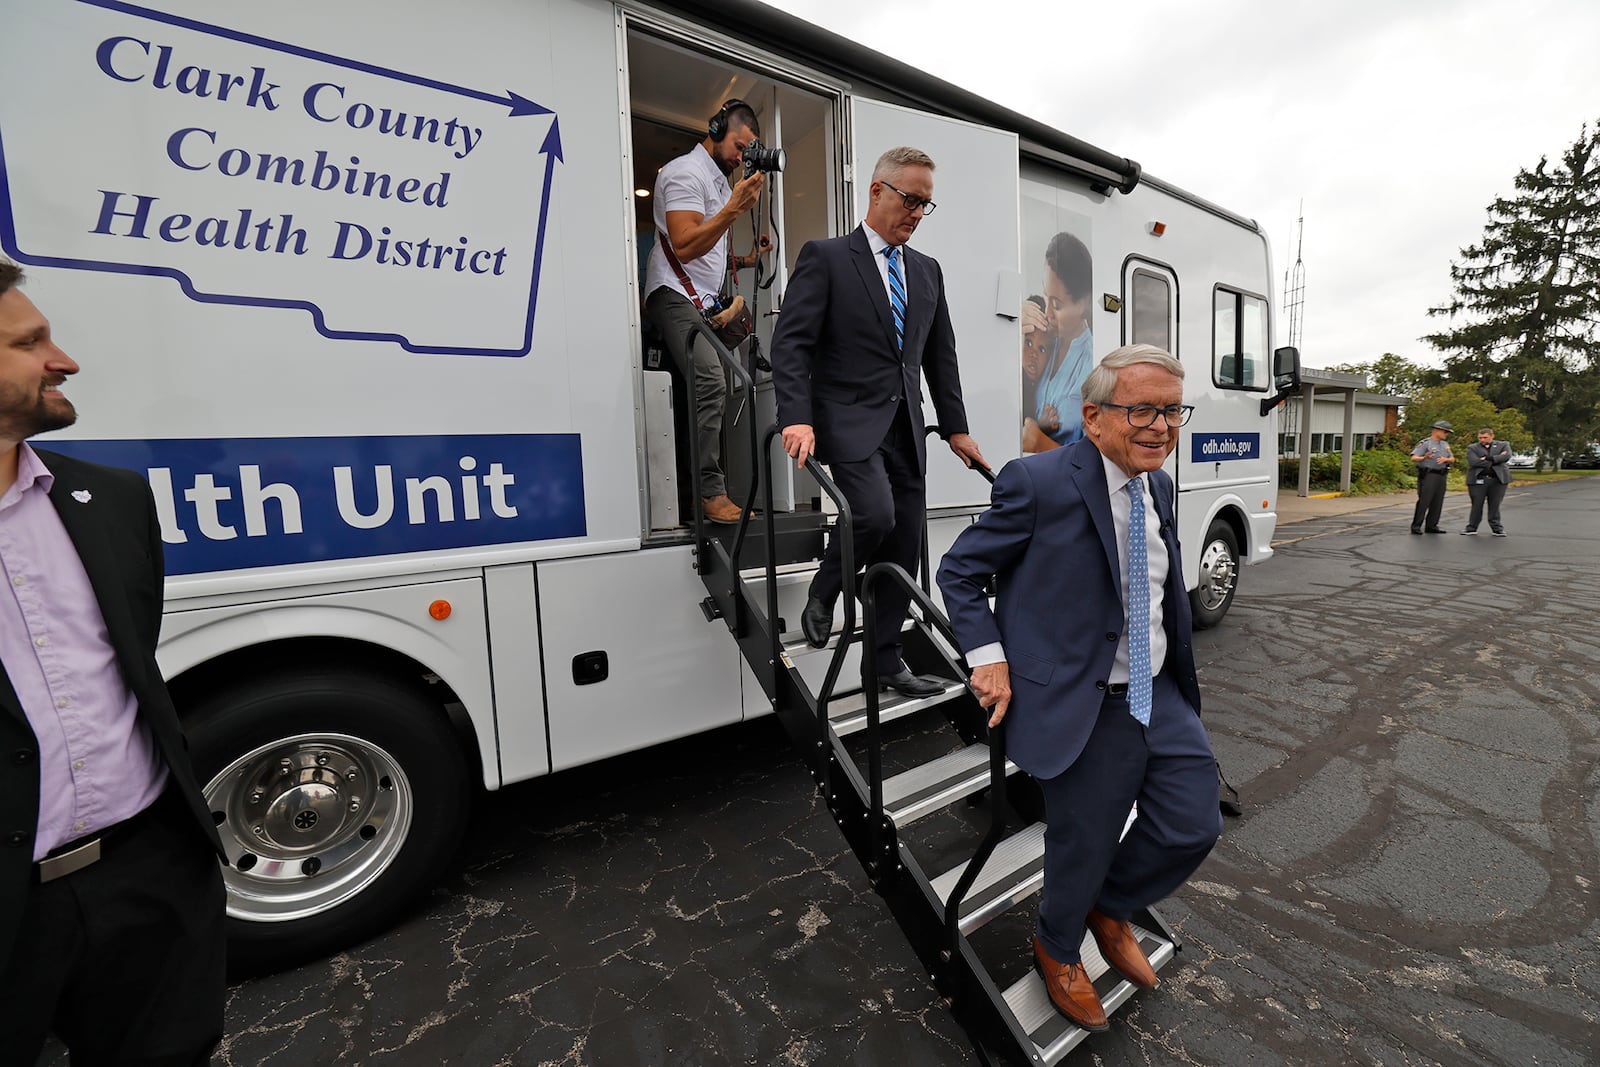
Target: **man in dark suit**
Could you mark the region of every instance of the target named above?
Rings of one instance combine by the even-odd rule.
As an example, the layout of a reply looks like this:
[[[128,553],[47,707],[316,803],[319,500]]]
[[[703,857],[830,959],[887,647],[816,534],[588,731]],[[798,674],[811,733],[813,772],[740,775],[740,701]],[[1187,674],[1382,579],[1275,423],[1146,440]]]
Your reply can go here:
[[[848,501],[854,522],[853,558],[860,569],[885,560],[915,571],[923,536],[926,457],[921,381],[925,369],[941,433],[962,462],[987,466],[967,429],[954,338],[939,263],[906,246],[924,216],[933,211],[933,160],[920,150],[901,146],[882,154],[873,171],[865,223],[846,236],[805,244],[785,293],[771,358],[783,447],[801,466],[812,453],[830,466],[832,477]],[[909,600],[896,586],[879,589],[878,647],[872,651],[882,686],[915,697],[940,692],[940,683],[911,674],[901,659],[900,633]],[[833,537],[811,586],[801,625],[807,640],[818,648],[826,644],[843,581],[841,544]]]
[[[1107,1017],[1079,958],[1086,927],[1109,963],[1136,985],[1153,989],[1157,980],[1127,921],[1180,886],[1209,852],[1221,831],[1215,761],[1199,717],[1200,697],[1191,646],[1191,621],[1175,529],[1172,480],[1161,469],[1191,408],[1182,404],[1182,365],[1158,347],[1137,344],[1110,353],[1083,383],[1085,441],[1014,461],[997,477],[990,509],[959,536],[939,567],[938,580],[954,629],[972,672],[970,684],[996,726],[1007,721],[1006,752],[1042,786],[1046,804],[1045,866],[1034,953],[1052,1001],[1073,1022],[1089,1030],[1105,1030]],[[999,582],[993,611],[984,588],[991,575]],[[1120,836],[1135,801],[1139,814],[1124,838]]]
[[[33,1064],[51,1030],[67,1044],[74,1064],[193,1064],[206,1062],[221,1036],[225,993],[224,898],[213,822],[186,756],[179,722],[155,658],[163,599],[162,541],[149,488],[138,475],[30,448],[27,437],[73,424],[77,414],[60,387],[79,366],[52,341],[48,321],[18,289],[21,269],[0,260],[0,657],[0,1001],[0,1046],[8,1063]]]
[[[1475,534],[1483,516],[1485,500],[1488,504],[1488,520],[1495,537],[1505,537],[1500,508],[1510,479],[1510,446],[1505,442],[1496,441],[1493,428],[1484,427],[1477,432],[1477,440],[1467,447],[1467,486],[1471,503],[1469,519],[1462,533],[1468,535]]]

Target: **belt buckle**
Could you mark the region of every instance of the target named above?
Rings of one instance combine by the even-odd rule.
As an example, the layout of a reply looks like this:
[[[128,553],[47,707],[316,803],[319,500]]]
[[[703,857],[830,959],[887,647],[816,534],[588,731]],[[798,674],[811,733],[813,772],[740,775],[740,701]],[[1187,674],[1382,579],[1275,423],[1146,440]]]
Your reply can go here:
[[[46,857],[38,862],[38,874],[40,884],[47,883],[93,865],[101,858],[101,839],[97,837],[60,855]]]

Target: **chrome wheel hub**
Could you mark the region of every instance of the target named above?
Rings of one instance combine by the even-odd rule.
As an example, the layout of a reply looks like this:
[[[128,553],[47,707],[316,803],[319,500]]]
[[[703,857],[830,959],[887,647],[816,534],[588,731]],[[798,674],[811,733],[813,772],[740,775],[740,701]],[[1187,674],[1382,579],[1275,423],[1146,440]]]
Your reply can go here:
[[[390,865],[404,843],[413,815],[413,796],[409,780],[394,757],[369,741],[341,734],[303,734],[271,742],[237,758],[206,785],[205,794],[231,865],[224,870],[230,916],[260,922],[293,920],[326,911],[362,891]]]
[[[1208,610],[1215,610],[1225,603],[1235,586],[1237,579],[1237,563],[1225,542],[1219,538],[1206,544],[1200,560],[1198,594],[1201,604]]]

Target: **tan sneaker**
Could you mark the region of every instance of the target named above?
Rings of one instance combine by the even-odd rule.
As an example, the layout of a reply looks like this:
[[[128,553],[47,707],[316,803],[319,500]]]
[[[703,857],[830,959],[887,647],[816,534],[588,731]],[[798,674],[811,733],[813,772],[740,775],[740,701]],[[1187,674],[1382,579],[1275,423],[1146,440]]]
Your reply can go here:
[[[712,498],[705,498],[702,502],[704,513],[708,521],[719,524],[737,524],[743,516],[743,511],[725,494]]]

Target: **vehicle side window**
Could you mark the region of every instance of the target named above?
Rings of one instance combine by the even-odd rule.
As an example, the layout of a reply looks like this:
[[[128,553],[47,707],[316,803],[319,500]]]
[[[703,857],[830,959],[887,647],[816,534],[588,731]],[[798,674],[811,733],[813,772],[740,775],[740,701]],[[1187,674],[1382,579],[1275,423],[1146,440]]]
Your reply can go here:
[[[1214,297],[1214,381],[1218,386],[1262,390],[1267,389],[1269,372],[1268,347],[1268,318],[1266,301],[1258,297],[1217,286]]]
[[[1167,278],[1147,270],[1135,269],[1132,273],[1130,292],[1131,301],[1130,316],[1130,344],[1152,344],[1172,354],[1171,322],[1171,289]]]

